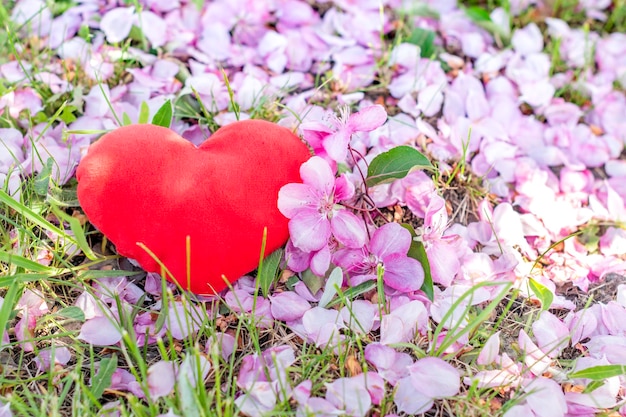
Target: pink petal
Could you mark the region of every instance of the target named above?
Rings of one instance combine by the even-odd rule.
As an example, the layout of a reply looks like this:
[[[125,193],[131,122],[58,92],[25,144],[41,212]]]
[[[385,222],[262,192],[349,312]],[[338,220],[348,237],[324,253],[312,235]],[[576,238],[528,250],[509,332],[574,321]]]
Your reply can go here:
[[[234,336],[228,333],[220,332],[216,332],[214,336],[210,336],[207,341],[205,351],[207,355],[211,355],[212,353],[211,349],[216,349],[223,358],[227,361],[229,360],[236,348],[237,342]]]
[[[328,136],[324,139],[323,146],[324,149],[332,160],[339,162],[344,162],[346,159],[348,149],[348,145],[350,142],[351,137],[351,133],[350,133],[344,129],[340,129],[340,130]]]
[[[554,315],[547,311],[543,311],[538,318],[532,325],[533,333],[540,349],[550,357],[554,358],[558,356],[563,348],[567,346],[570,337],[570,333],[566,325]]]
[[[112,322],[112,320],[108,317],[96,317],[86,321],[82,326],[78,338],[88,343],[99,346],[107,346],[114,345],[120,341],[122,336],[118,326]]]
[[[375,231],[370,242],[370,248],[371,252],[381,258],[384,258],[392,254],[398,254],[407,255],[411,242],[411,236],[408,230],[396,223],[388,223]]]
[[[369,132],[379,127],[384,124],[387,118],[387,114],[383,106],[379,105],[374,105],[365,108],[356,113],[353,114],[349,117],[347,125],[349,130],[353,132]]]
[[[117,43],[122,41],[129,35],[132,25],[135,23],[136,17],[134,13],[134,8],[128,7],[119,7],[111,10],[102,17],[100,24],[100,28],[106,36],[109,43]]]
[[[277,205],[280,212],[289,219],[293,218],[300,210],[306,207],[316,207],[319,202],[317,199],[311,186],[306,184],[292,183],[284,185],[279,191],[278,196],[278,201]]]
[[[534,413],[535,417],[562,417],[567,413],[568,407],[561,386],[556,382],[548,378],[540,377],[535,379],[523,388],[528,394],[526,401]]]
[[[427,357],[417,361],[408,368],[411,375],[410,377],[414,388],[419,392],[431,398],[440,398],[453,396],[457,394],[460,388],[460,380],[459,371],[451,365],[441,359],[433,357]]]
[[[166,25],[166,23],[161,17],[150,11],[142,11],[138,18],[138,22],[141,26],[141,30],[152,46],[155,48],[162,46],[166,43],[166,39],[167,31],[163,29]]]
[[[311,380],[307,379],[299,384],[293,389],[292,394],[293,398],[300,404],[305,403],[309,399],[311,394],[312,384]]]
[[[460,268],[460,262],[458,258],[458,245],[449,243],[443,240],[436,240],[431,242],[426,251],[431,270],[432,277],[434,282],[441,284],[445,286],[449,286],[456,276]]]
[[[395,391],[394,402],[399,411],[411,415],[415,415],[426,412],[432,408],[433,404],[433,399],[416,390],[412,383],[412,379],[410,376],[401,379],[397,382]]]
[[[353,183],[349,181],[346,175],[343,174],[337,178],[335,184],[335,201],[338,202],[351,199],[355,193],[355,187]]]
[[[353,416],[366,416],[372,405],[371,397],[363,384],[363,378],[353,377],[351,378],[340,378],[332,382],[326,384],[326,399],[339,409],[345,410],[346,414]]]
[[[322,249],[327,243],[331,233],[330,223],[325,216],[321,215],[316,209],[304,209],[299,211],[297,215],[292,218],[288,225],[292,242],[295,247],[303,251],[308,252],[316,251]]]
[[[341,313],[343,319],[346,326],[354,331],[354,332],[367,334],[371,331],[378,316],[378,306],[366,300],[354,300],[350,306],[346,306],[342,308]]]
[[[332,233],[338,241],[347,247],[352,248],[360,248],[364,246],[367,239],[367,232],[363,220],[350,211],[343,209],[334,212],[330,223]]]
[[[316,275],[321,277],[325,275],[330,265],[331,259],[331,254],[329,246],[325,245],[322,249],[314,253],[310,260],[310,268],[312,272]]]
[[[300,175],[304,183],[308,185],[313,189],[325,195],[332,195],[335,182],[335,176],[329,164],[325,160],[318,156],[313,156],[300,167]]]
[[[306,300],[296,293],[291,291],[286,291],[284,292],[275,294],[270,296],[271,306],[271,312],[273,317],[278,320],[285,321],[291,321],[299,319],[303,316],[305,312],[311,309],[310,305]]]
[[[147,373],[147,377],[148,389],[152,399],[156,399],[168,395],[173,390],[175,383],[175,376],[174,363],[167,361],[160,361],[150,366]]]
[[[483,346],[478,356],[476,363],[480,365],[486,365],[494,362],[499,352],[500,348],[500,330],[490,336]]]
[[[386,285],[403,292],[409,292],[418,291],[422,286],[424,279],[424,271],[420,263],[416,260],[400,254],[393,254],[384,258],[384,265],[385,269],[383,278]]]

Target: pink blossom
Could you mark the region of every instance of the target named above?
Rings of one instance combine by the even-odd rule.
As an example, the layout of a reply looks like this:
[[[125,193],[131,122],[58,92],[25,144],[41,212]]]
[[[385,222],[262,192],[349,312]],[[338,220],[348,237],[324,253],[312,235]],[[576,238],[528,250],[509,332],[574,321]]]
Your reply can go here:
[[[160,361],[153,364],[148,368],[147,375],[148,392],[149,392],[151,398],[155,400],[161,397],[168,395],[174,389],[175,379],[175,368],[173,363],[168,361]]]
[[[412,292],[420,289],[424,278],[424,272],[420,263],[416,260],[407,256],[408,251],[411,244],[411,236],[409,232],[397,223],[388,223],[375,231],[369,243],[360,249],[341,249],[336,252],[335,257],[336,264],[346,269],[350,276],[350,282],[354,285],[369,280],[376,279],[378,268],[383,267],[383,280],[385,284],[394,289],[405,292]]]
[[[414,300],[393,309],[389,314],[383,315],[381,322],[380,330],[381,336],[380,343],[384,345],[399,343],[409,342],[413,340],[418,332],[425,335],[428,328],[428,321],[429,317],[426,308],[422,302],[418,300]]]
[[[39,371],[44,372],[51,368],[52,365],[59,365],[63,366],[67,364],[71,358],[71,353],[67,347],[63,347],[51,346],[53,347],[40,350],[34,360],[37,365]]]
[[[272,315],[276,320],[291,321],[299,319],[312,307],[310,305],[306,300],[296,293],[291,291],[280,292],[269,297],[271,304],[271,309]]]
[[[429,410],[432,406],[435,398],[443,398],[453,396],[457,394],[460,388],[460,380],[459,373],[453,366],[438,358],[428,357],[417,361],[412,365],[408,367],[409,376],[403,378],[398,381],[396,395],[393,400],[399,410],[411,414],[418,414]]]
[[[450,285],[456,276],[460,267],[460,263],[457,255],[460,241],[460,237],[457,235],[443,236],[444,232],[447,226],[448,216],[446,210],[445,201],[440,196],[435,196],[431,199],[426,211],[426,216],[424,221],[423,232],[421,238],[425,247],[429,262],[433,281],[446,286]]]
[[[413,363],[413,359],[406,353],[399,352],[392,348],[379,343],[369,343],[365,349],[365,359],[375,366],[380,376],[381,376],[392,385],[396,384],[398,380],[409,375],[408,367]]]
[[[356,132],[369,132],[381,126],[387,120],[387,114],[382,106],[376,105],[367,107],[356,113],[351,115],[348,107],[341,108],[341,116],[337,117],[329,112],[328,123],[332,126],[328,127],[320,124],[305,126],[301,127],[305,130],[305,139],[315,139],[314,143],[311,143],[314,149],[319,148],[323,149],[330,159],[337,162],[342,162],[346,160],[347,153],[351,138]]]
[[[314,156],[302,165],[300,172],[304,184],[287,184],[280,189],[278,200],[278,207],[282,214],[290,219],[289,228],[292,243],[297,248],[306,252],[318,251],[327,245],[331,234],[341,243],[349,247],[361,247],[365,243],[366,235],[364,223],[358,217],[338,204],[342,200],[350,199],[354,194],[354,186],[343,176],[336,179],[328,163],[321,158]]]

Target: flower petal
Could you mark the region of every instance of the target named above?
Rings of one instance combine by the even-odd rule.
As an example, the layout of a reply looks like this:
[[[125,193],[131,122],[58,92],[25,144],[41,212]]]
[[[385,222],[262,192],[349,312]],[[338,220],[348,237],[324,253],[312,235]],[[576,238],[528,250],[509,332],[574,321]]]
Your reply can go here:
[[[383,125],[387,119],[387,114],[383,106],[379,105],[374,105],[365,108],[356,113],[352,114],[349,118],[347,123],[348,129],[352,132],[369,132]]]
[[[403,292],[410,292],[419,290],[423,284],[424,278],[424,271],[420,263],[416,260],[400,254],[394,254],[384,258],[384,266],[385,270],[383,279],[386,285]]]
[[[344,162],[346,159],[348,147],[349,141],[350,143],[351,134],[344,129],[342,129],[326,137],[323,143],[323,147],[326,152],[331,159],[338,162]]]
[[[335,183],[335,176],[329,164],[325,160],[318,156],[313,156],[300,167],[300,175],[304,183],[308,185],[313,189],[327,195],[331,195],[333,191]]]
[[[271,306],[271,312],[273,317],[278,320],[287,321],[291,321],[299,319],[303,316],[305,312],[311,309],[310,305],[306,300],[296,293],[292,291],[287,291],[270,296]]]
[[[320,250],[328,242],[331,232],[330,222],[316,210],[304,209],[299,212],[296,216],[292,218],[288,225],[293,245],[297,248],[306,252],[310,252]]]
[[[410,377],[414,388],[419,392],[431,398],[440,398],[453,396],[457,394],[460,388],[460,378],[458,370],[454,367],[441,359],[433,357],[427,357],[417,361],[408,368],[411,375]]]
[[[384,258],[392,254],[400,254],[405,255],[407,254],[411,244],[411,236],[408,230],[396,223],[388,223],[375,231],[370,242],[370,251],[381,258]]]
[[[121,42],[123,40],[129,35],[132,25],[136,22],[136,17],[134,12],[134,8],[128,7],[118,7],[107,12],[102,18],[100,24],[100,28],[106,36],[108,42],[113,43]]]
[[[278,209],[283,215],[289,219],[293,217],[302,209],[306,207],[313,208],[320,202],[316,201],[316,197],[311,186],[304,184],[292,183],[284,185],[279,191],[278,196]]]
[[[416,390],[411,382],[411,376],[399,380],[396,385],[396,390],[394,398],[394,402],[399,411],[410,415],[414,415],[426,412],[433,406],[433,399]]]
[[[167,361],[160,361],[150,366],[147,373],[147,377],[148,387],[151,398],[155,400],[159,398],[167,395],[173,390],[175,383],[175,374],[174,363]]]
[[[360,248],[365,245],[367,238],[367,232],[363,220],[358,217],[353,213],[344,209],[342,209],[335,212],[330,223],[332,233],[338,241],[347,247],[352,248]]]
[[[109,346],[118,343],[121,339],[122,335],[118,327],[113,323],[109,317],[96,317],[86,321],[81,328],[78,338],[88,343],[99,346]]]

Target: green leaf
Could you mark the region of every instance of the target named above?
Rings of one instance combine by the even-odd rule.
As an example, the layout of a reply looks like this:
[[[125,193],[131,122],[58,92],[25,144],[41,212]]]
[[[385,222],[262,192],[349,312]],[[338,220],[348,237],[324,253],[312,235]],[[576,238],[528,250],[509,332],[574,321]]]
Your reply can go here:
[[[409,172],[415,169],[434,169],[428,158],[416,149],[410,146],[403,145],[391,149],[375,157],[370,164],[368,170],[368,176],[365,183],[369,187],[379,184],[392,181],[396,179],[404,178]]]
[[[95,254],[87,241],[83,227],[78,219],[69,215],[54,205],[50,205],[54,214],[62,221],[67,222],[70,226],[70,228],[74,235],[71,240],[79,247],[88,259],[93,260],[97,260],[99,256]],[[71,237],[67,233],[63,232],[60,236],[63,236],[66,240]]]
[[[141,103],[139,115],[138,120],[138,124],[144,124],[148,123],[150,114],[150,111],[148,106],[146,102],[145,101]]]
[[[152,120],[152,124],[155,125],[164,127],[169,128],[171,124],[173,111],[172,108],[171,100],[168,99],[159,109],[154,116]]]
[[[309,269],[308,269],[302,273],[302,280],[307,287],[311,294],[315,294],[322,288],[324,281],[324,277],[320,277],[316,275]]]
[[[343,275],[342,271],[340,267],[335,267],[332,271],[327,279],[324,291],[319,301],[318,306],[322,308],[326,307],[337,293],[339,288],[340,291],[343,280]]]
[[[53,157],[49,157],[44,165],[33,181],[33,185],[35,193],[40,196],[46,196],[48,192],[49,188],[51,174],[54,161]]]
[[[68,125],[75,121],[77,118],[74,113],[77,109],[75,106],[69,105],[68,104],[63,110],[59,117],[66,125]]]
[[[101,278],[120,277],[125,277],[137,275],[141,273],[140,271],[111,270],[88,270],[78,274],[78,278],[81,280],[88,280]]]
[[[405,223],[400,224],[411,233],[412,239],[411,245],[409,249],[408,256],[419,261],[424,271],[424,281],[421,289],[432,302],[434,299],[434,286],[429,262],[423,242],[414,239],[418,236],[411,224]]]
[[[110,358],[105,358],[101,360],[98,372],[94,376],[92,380],[91,389],[92,394],[96,400],[102,397],[105,390],[110,387],[113,374],[117,368],[117,357],[115,354]]]
[[[435,40],[435,34],[433,31],[417,27],[413,29],[406,42],[419,46],[420,50],[420,56],[423,58],[430,58],[434,56],[436,50],[434,42]]]
[[[71,319],[82,322],[86,321],[85,320],[85,315],[82,309],[76,306],[68,306],[56,312],[56,315],[60,316],[64,318]]]
[[[131,125],[132,123],[132,121],[129,116],[125,111],[122,116],[123,125],[126,126]]]
[[[594,381],[598,381],[613,377],[618,376],[626,375],[626,365],[598,365],[571,373],[569,376],[571,378],[583,378],[590,379]]]
[[[529,278],[529,284],[530,288],[535,295],[540,301],[542,306],[542,310],[546,310],[549,309],[553,301],[554,296],[550,290],[542,284],[532,278]]]
[[[584,388],[582,392],[583,394],[587,394],[592,392],[601,387],[605,384],[604,383],[603,381],[592,381]]]
[[[283,249],[279,248],[266,257],[263,263],[258,272],[257,278],[259,281],[261,291],[264,296],[269,295],[270,288],[277,278],[277,274],[279,269],[279,265],[283,255]]]
[[[37,262],[21,256],[7,252],[3,250],[0,250],[0,261],[17,267],[22,268],[27,271],[32,271],[38,273],[43,273],[49,276],[55,275],[62,271],[56,268],[52,268],[41,264]]]
[[[344,299],[352,300],[361,295],[375,289],[377,284],[375,280],[369,280],[357,285],[353,287],[347,288],[344,292],[343,290]],[[341,302],[342,298],[336,298],[327,304],[326,308],[330,308]]]
[[[480,22],[491,21],[491,17],[488,11],[481,7],[477,6],[470,6],[465,9],[466,14],[469,18],[475,22]]]
[[[18,301],[23,287],[22,282],[14,281],[9,287],[4,296],[4,300],[0,304],[0,332],[3,333],[6,331],[7,325],[12,313],[14,308]]]
[[[90,42],[90,29],[88,25],[86,24],[82,24],[78,32],[78,36],[85,40],[86,41]]]

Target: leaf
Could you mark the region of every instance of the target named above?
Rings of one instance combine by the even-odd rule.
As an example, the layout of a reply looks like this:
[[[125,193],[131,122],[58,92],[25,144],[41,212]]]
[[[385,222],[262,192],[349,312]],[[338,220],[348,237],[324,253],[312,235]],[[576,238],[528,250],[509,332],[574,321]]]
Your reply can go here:
[[[279,248],[266,257],[263,263],[260,267],[258,273],[257,278],[259,281],[261,291],[264,296],[268,296],[270,288],[276,279],[279,268],[280,262],[283,256],[283,249]]]
[[[53,157],[49,157],[44,165],[33,181],[33,185],[35,193],[40,196],[46,196],[48,193],[52,168],[54,161]]]
[[[88,280],[101,278],[124,277],[133,276],[142,273],[139,271],[111,270],[88,270],[78,274],[78,278],[81,280]]]
[[[56,315],[60,316],[67,319],[72,319],[77,321],[84,322],[85,320],[85,315],[82,309],[76,306],[68,306],[56,312]]]
[[[150,111],[148,106],[146,102],[145,101],[141,103],[138,121],[139,124],[144,124],[148,123],[149,119]]]
[[[434,169],[428,158],[416,149],[410,146],[403,145],[391,149],[375,157],[370,164],[368,170],[368,176],[365,183],[369,187],[379,184],[392,181],[396,179],[404,178],[411,170],[419,168],[424,169]]]
[[[542,284],[532,278],[529,278],[529,285],[531,289],[535,295],[540,301],[542,306],[542,311],[549,309],[553,301],[554,296],[550,290]]]
[[[347,288],[343,293],[345,299],[352,300],[361,295],[375,289],[377,284],[375,280],[369,280],[357,285],[353,287]],[[330,308],[338,304],[341,300],[340,298],[336,298],[327,304],[326,308]]]
[[[468,17],[475,22],[480,22],[491,21],[491,18],[489,12],[483,8],[478,6],[470,6],[465,9],[465,12]]]
[[[596,366],[577,371],[570,374],[569,375],[570,378],[583,378],[590,379],[594,381],[598,381],[613,377],[618,376],[626,375],[626,365],[599,365]]]
[[[59,117],[66,125],[68,125],[75,121],[77,118],[74,113],[77,109],[75,106],[70,105],[65,107]]]
[[[309,269],[308,269],[302,273],[302,280],[309,290],[313,295],[317,293],[323,286],[324,278],[316,275]]]
[[[96,400],[102,397],[105,390],[111,386],[112,376],[117,368],[117,357],[115,354],[110,358],[105,358],[100,361],[100,365],[98,371],[92,380],[91,391],[92,394]]]
[[[434,56],[436,48],[434,43],[435,39],[435,34],[433,31],[417,27],[413,29],[406,42],[416,45],[420,48],[420,56],[423,58],[430,58]]]
[[[159,109],[156,113],[152,119],[152,124],[155,125],[164,127],[169,128],[171,124],[173,111],[172,108],[171,100],[168,99]]]
[[[53,212],[60,220],[69,224],[70,228],[74,235],[73,237],[64,232],[59,234],[59,236],[63,236],[65,239],[69,239],[78,246],[88,259],[97,261],[98,257],[93,251],[89,245],[85,236],[83,227],[78,219],[69,215],[54,205],[50,205]]]
[[[129,116],[125,111],[122,116],[123,125],[126,126],[131,125],[132,123],[132,121]]]
[[[432,302],[434,299],[434,286],[429,262],[423,242],[414,239],[417,235],[412,225],[405,223],[400,224],[411,233],[412,241],[407,256],[408,256],[419,261],[424,271],[424,281],[421,289]]]
[[[324,291],[319,301],[318,306],[324,308],[325,308],[337,293],[338,289],[340,289],[343,281],[343,275],[342,271],[340,267],[335,267],[332,271],[326,281]]]
[[[48,276],[58,275],[62,270],[56,268],[52,268],[41,264],[37,262],[21,256],[7,252],[3,250],[0,250],[0,261],[12,265],[22,268],[27,271],[31,271],[45,274]]]
[[[22,286],[22,282],[15,281],[11,283],[8,289],[4,295],[4,299],[1,304],[0,311],[0,332],[2,333],[6,332],[7,324],[15,306],[16,305],[21,294]]]

